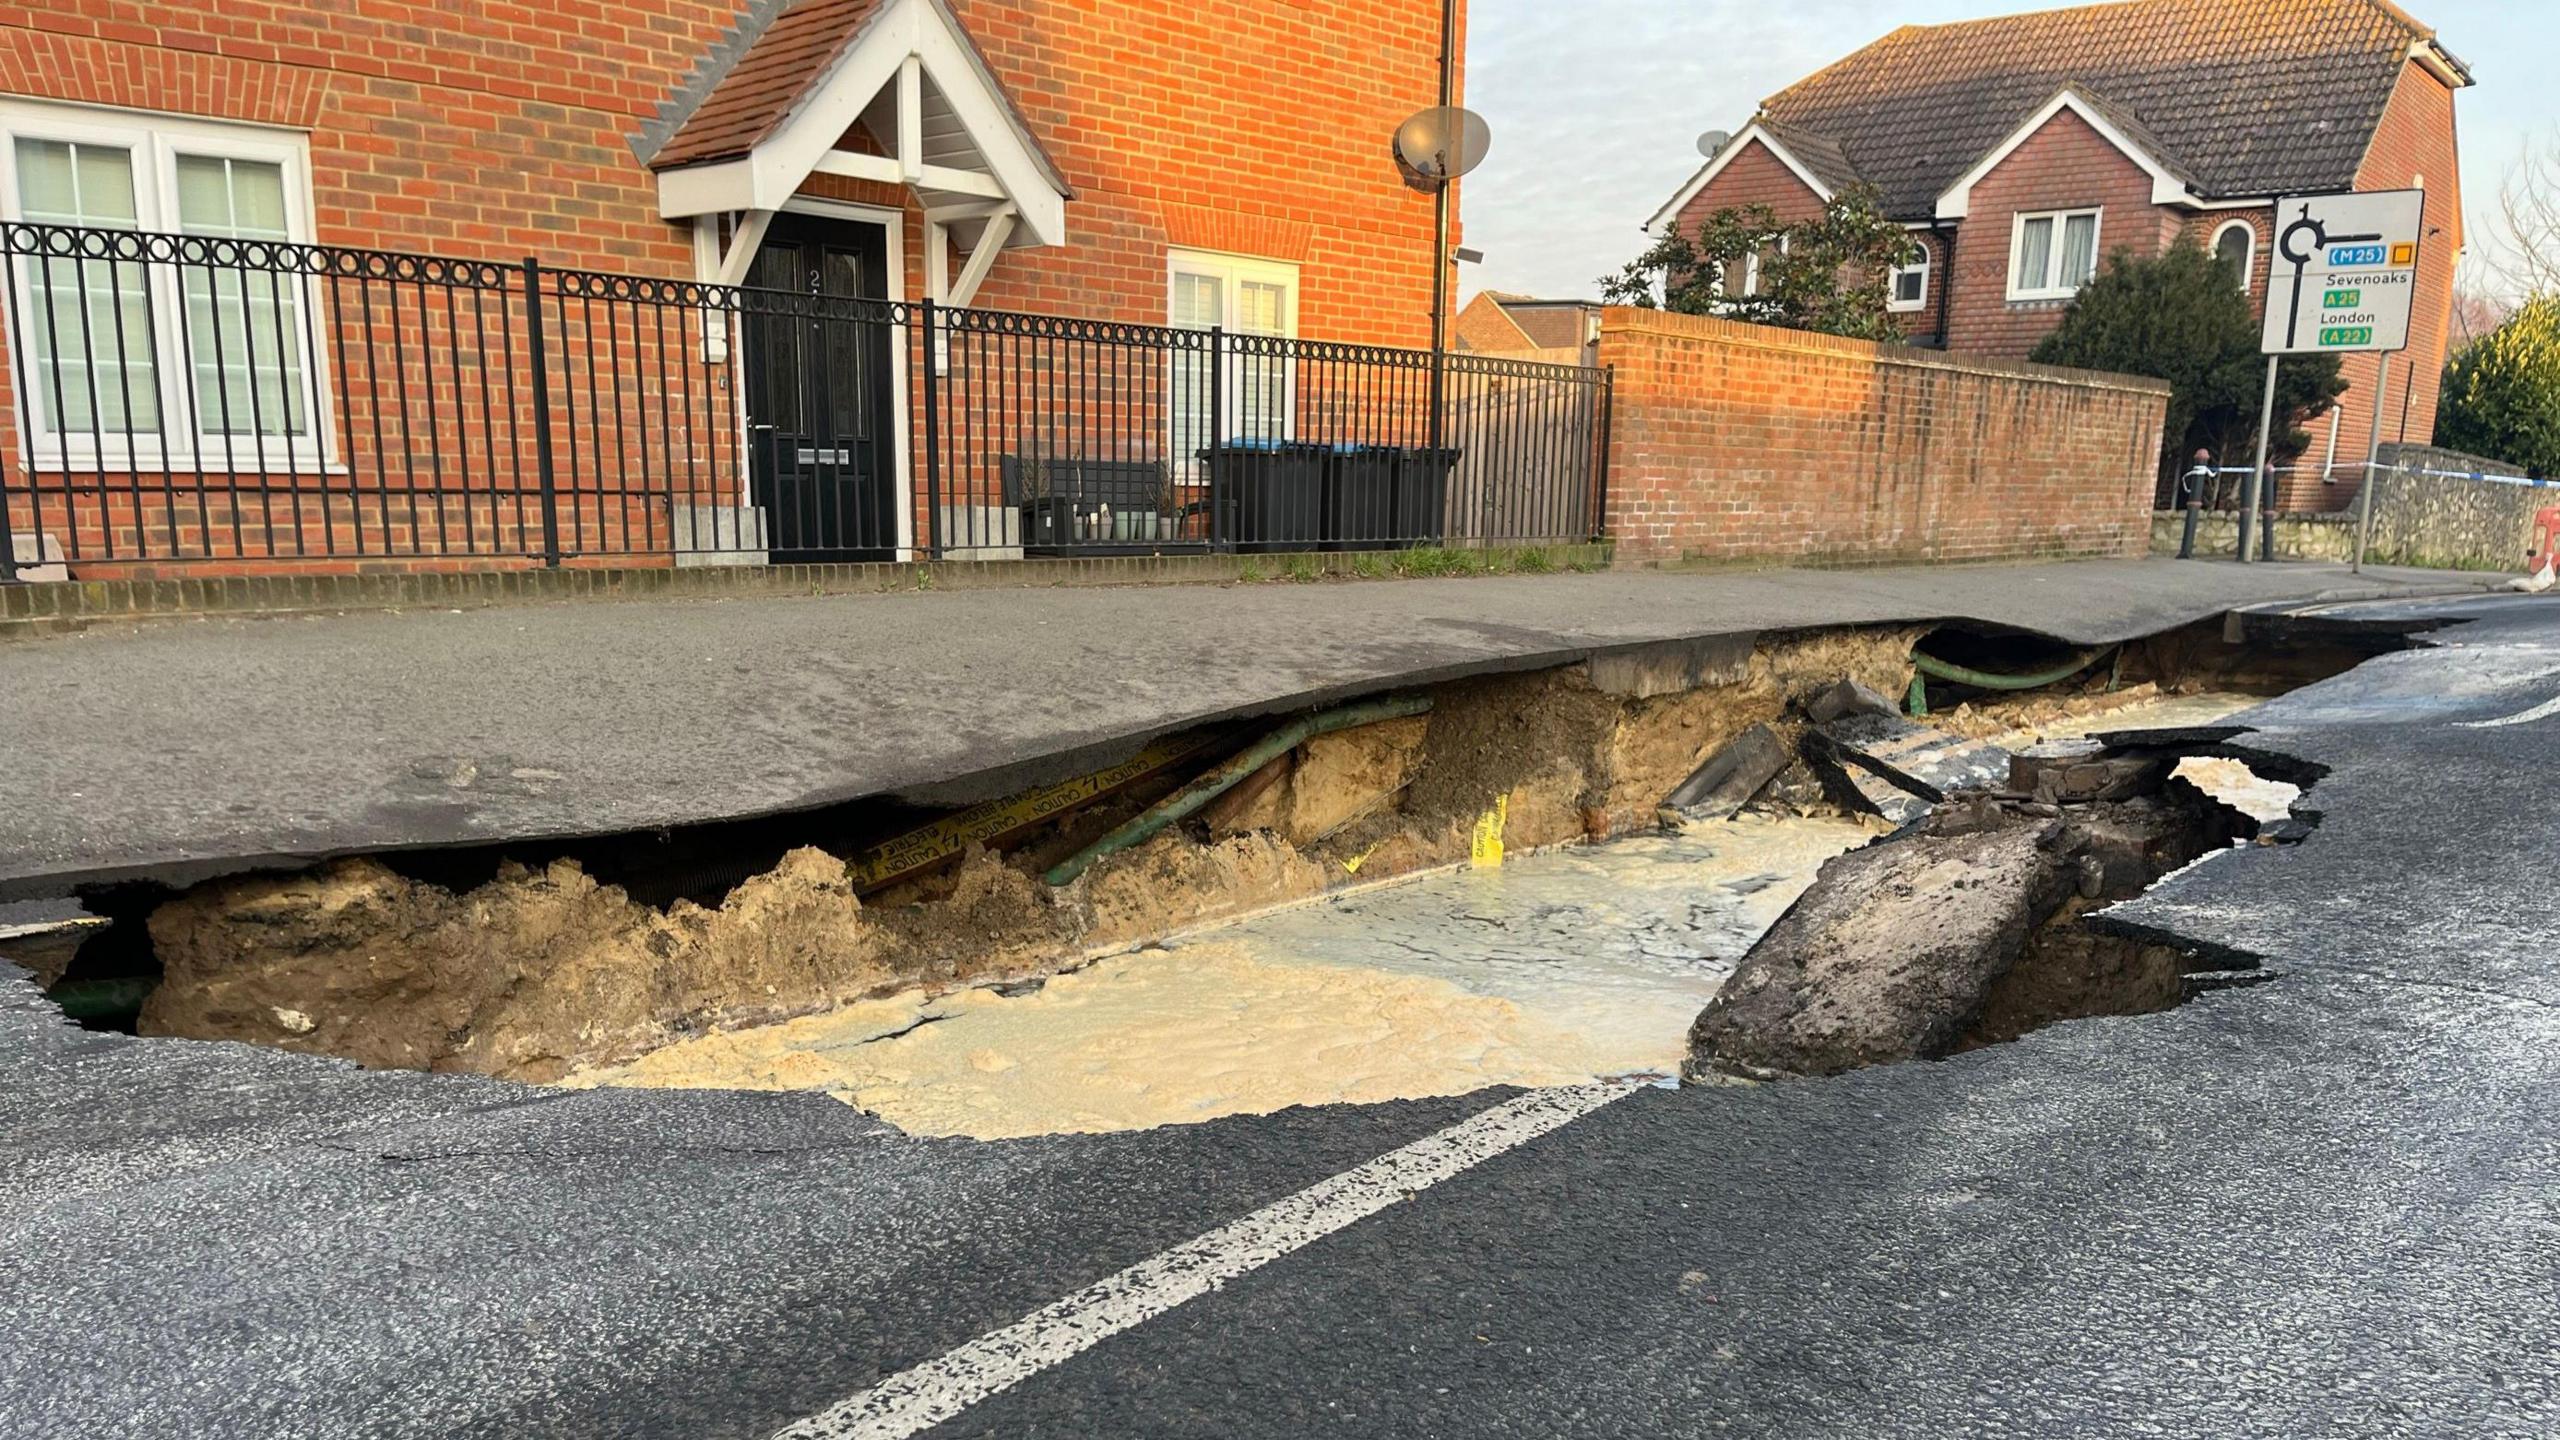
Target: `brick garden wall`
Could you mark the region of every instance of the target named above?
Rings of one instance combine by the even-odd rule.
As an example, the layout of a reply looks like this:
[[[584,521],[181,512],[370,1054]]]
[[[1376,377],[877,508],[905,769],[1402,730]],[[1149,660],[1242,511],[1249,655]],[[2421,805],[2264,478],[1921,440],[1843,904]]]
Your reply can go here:
[[[1649,564],[1690,560],[1983,560],[2051,555],[2132,556],[2147,550],[2155,463],[2166,411],[2166,387],[2153,381],[1970,358],[1644,310],[1609,308],[1603,317],[1599,362],[1615,370],[1607,527],[1622,562]]]

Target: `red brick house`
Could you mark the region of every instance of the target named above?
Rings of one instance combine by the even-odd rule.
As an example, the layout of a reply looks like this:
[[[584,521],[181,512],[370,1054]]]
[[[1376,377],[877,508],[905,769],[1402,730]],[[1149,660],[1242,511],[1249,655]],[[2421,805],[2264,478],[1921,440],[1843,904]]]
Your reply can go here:
[[[2293,193],[2424,188],[2428,223],[2409,351],[2392,357],[2347,356],[2348,394],[2278,498],[2287,509],[2330,509],[2352,500],[2358,470],[2322,481],[2333,424],[2339,460],[2362,461],[2381,364],[2389,363],[2381,439],[2430,440],[2463,230],[2453,97],[2471,75],[2427,27],[2385,0],[2124,0],[2114,3],[1898,30],[1772,96],[1651,218],[1648,228],[1689,227],[1720,208],[1765,203],[1787,221],[1811,216],[1849,185],[1869,185],[1914,235],[1914,263],[1893,276],[1892,304],[1917,342],[2007,359],[2025,357],[2109,252],[2157,253],[2184,236],[2229,259],[2256,301],[2264,302],[2274,199]]]
[[[1595,364],[1601,306],[1591,301],[1546,299],[1492,291],[1480,291],[1456,314],[1451,331],[1451,344],[1464,352],[1552,357],[1562,363]]]
[[[1349,414],[1355,380],[1409,408],[1412,362],[1321,345],[1422,346],[1431,332],[1433,200],[1402,182],[1387,137],[1439,87],[1439,0],[1316,5],[1017,0],[225,0],[219,4],[29,0],[0,19],[0,221],[10,233],[4,520],[24,557],[37,542],[98,560],[311,557],[369,565],[413,555],[533,555],[535,448],[549,489],[582,495],[552,553],[807,552],[807,559],[908,555],[954,524],[999,552],[1021,542],[987,516],[1102,476],[1170,533],[1201,444],[1267,421],[1269,440],[1317,438],[1314,411]],[[1091,426],[1106,396],[1118,407],[1110,454],[1031,450],[1021,392],[1038,382],[1051,423]],[[923,338],[923,304],[1074,318],[1081,328],[1008,322]],[[826,544],[773,532],[794,505],[825,518]],[[798,308],[691,288],[707,282],[812,297]],[[827,473],[775,479],[772,456]]]

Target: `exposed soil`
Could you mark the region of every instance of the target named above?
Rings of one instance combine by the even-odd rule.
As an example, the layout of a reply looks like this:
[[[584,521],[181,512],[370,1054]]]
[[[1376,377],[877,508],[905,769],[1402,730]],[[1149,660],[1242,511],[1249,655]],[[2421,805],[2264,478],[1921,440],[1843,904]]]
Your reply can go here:
[[[1171,778],[1040,827],[1003,856],[974,851],[958,864],[860,899],[832,853],[803,847],[710,904],[645,905],[568,859],[502,866],[485,882],[452,888],[362,859],[303,873],[213,882],[162,905],[149,924],[164,976],[141,1017],[145,1033],[248,1040],[390,1066],[474,1071],[539,1081],[713,1031],[762,1025],[912,988],[934,994],[978,982],[1056,974],[1109,952],[1362,883],[1466,862],[1480,817],[1503,801],[1502,843],[1513,854],[1653,827],[1656,805],[1708,754],[1750,724],[1777,721],[1790,700],[1848,673],[1885,686],[1907,678],[1908,629],[1782,638],[1753,653],[1736,681],[1638,700],[1596,690],[1582,667],[1439,686],[1429,715],[1317,736],[1196,822],[1097,864],[1077,883],[1053,892],[1036,874],[1171,787]]]
[[[2185,977],[2196,965],[2192,957],[2177,949],[2098,932],[2083,924],[2085,915],[2114,901],[2074,897],[2031,936],[2013,965],[1990,985],[1958,1049],[2013,1040],[2054,1023],[2101,1016],[2150,1014],[2174,1008],[2185,999]]]

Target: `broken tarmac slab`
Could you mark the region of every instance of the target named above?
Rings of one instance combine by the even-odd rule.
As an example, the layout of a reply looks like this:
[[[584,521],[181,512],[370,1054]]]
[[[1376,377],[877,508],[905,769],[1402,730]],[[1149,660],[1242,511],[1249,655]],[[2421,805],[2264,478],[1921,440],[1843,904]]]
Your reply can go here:
[[[1736,813],[1795,760],[1793,752],[1766,723],[1752,725],[1720,749],[1667,797],[1664,808],[1684,818],[1696,820],[1724,819]]]
[[[1704,636],[1953,620],[2084,645],[2136,638],[2263,602],[2478,591],[2480,578],[2429,572],[2108,560],[1822,572],[1636,572],[1316,585],[980,591],[777,599],[680,600],[132,625],[0,644],[0,732],[29,738],[0,770],[0,898],[66,893],[78,884],[145,877],[174,883],[358,852],[639,833],[803,811],[874,796],[956,807],[1119,762],[1162,733],[1469,675],[1536,670]],[[473,758],[471,784],[419,779],[421,763]],[[539,782],[487,783],[496,755]]]
[[[1753,948],[1692,1026],[1683,1077],[1691,1082],[1834,1075],[1865,1066],[1943,1054],[1954,1046],[1995,980],[2015,962],[2031,931],[2066,900],[2076,887],[2065,824],[2051,820],[1953,836],[1914,833],[1826,861],[1814,885]]]
[[[2183,998],[2190,957],[2173,946],[2092,927],[2083,917],[2102,906],[2136,897],[2157,881],[2236,837],[2238,816],[2161,784],[2155,771],[2154,794],[2064,807],[1977,795],[1887,839],[1828,860],[1809,889],[1752,948],[1692,1025],[1683,1076],[1692,1081],[1828,1076],[1871,1065],[1938,1058],[1964,1047],[2014,1038],[2058,1020],[2166,1009]]]
[[[1957,792],[2000,788],[2009,781],[2011,753],[1999,746],[1921,725],[1891,715],[1854,714],[1816,728],[1806,735],[1807,751],[1817,759],[1870,772],[1934,804]]]
[[[1815,725],[1826,725],[1849,716],[1862,715],[1894,716],[1899,712],[1890,698],[1852,678],[1844,677],[1806,702],[1806,715]]]
[[[2049,804],[2121,799],[2156,789],[2173,761],[2167,752],[2115,753],[2108,744],[2093,738],[2072,738],[2042,743],[2012,755],[2007,789]]]

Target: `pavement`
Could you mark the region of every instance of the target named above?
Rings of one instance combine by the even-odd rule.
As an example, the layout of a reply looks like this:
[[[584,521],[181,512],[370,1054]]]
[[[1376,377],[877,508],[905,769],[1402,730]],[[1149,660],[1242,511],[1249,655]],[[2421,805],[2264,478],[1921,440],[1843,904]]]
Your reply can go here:
[[[79,1033],[0,980],[0,1435],[11,1437],[588,1436],[1217,1436],[2552,1436],[2560,1425],[2560,995],[2549,887],[2560,817],[2539,791],[2560,734],[2560,601],[2488,597],[2329,608],[2327,619],[2449,621],[2427,647],[2386,656],[2243,715],[2247,744],[2326,771],[2303,801],[2320,822],[2302,844],[2231,851],[2190,868],[2111,917],[2258,960],[2254,978],[2159,1015],[2075,1022],[1953,1059],[1783,1085],[1636,1090],[1495,1146],[1477,1143],[1523,1096],[1311,1110],[1114,1136],[985,1143],[907,1139],[819,1096],[538,1091],[475,1078],[379,1073],[246,1047]]]
[[[145,623],[0,644],[0,734],[39,737],[0,765],[0,900],[60,894],[83,882],[144,877],[180,882],[268,864],[375,850],[643,832],[802,810],[878,795],[957,805],[1114,762],[1168,730],[1477,672],[1540,668],[1668,640],[1837,625],[1964,620],[2086,644],[2133,638],[2254,604],[2479,589],[2488,576],[2315,565],[2129,560],[1998,566],[1699,574],[1653,572],[1303,585],[1025,590],[769,599],[707,599]]]

